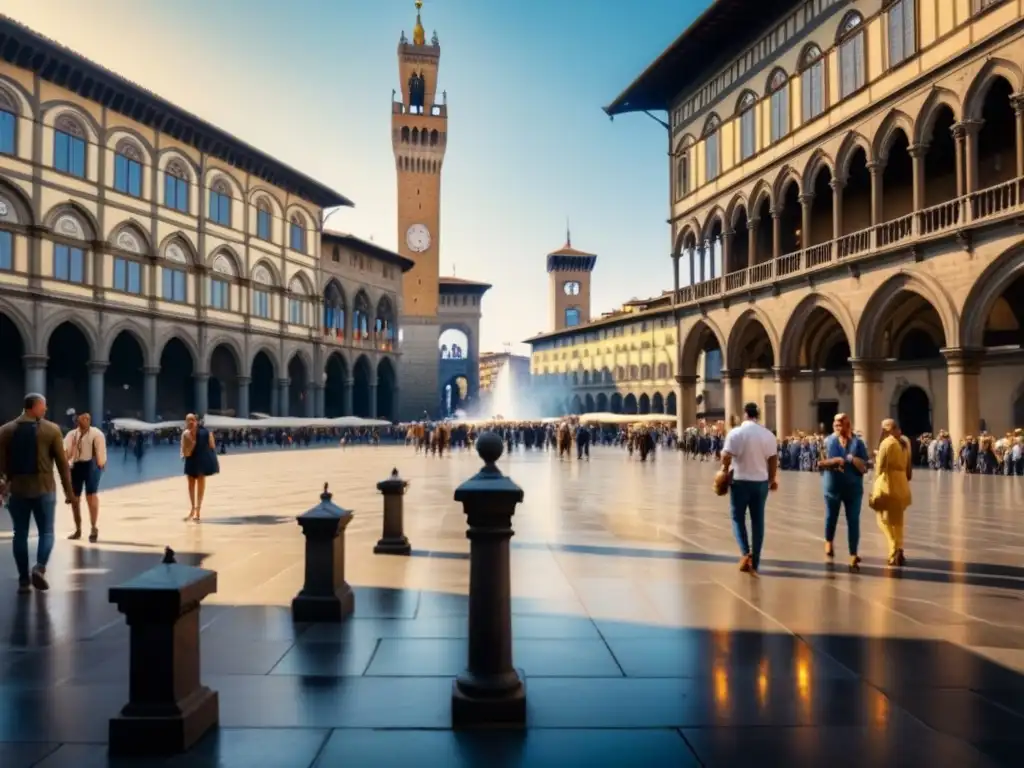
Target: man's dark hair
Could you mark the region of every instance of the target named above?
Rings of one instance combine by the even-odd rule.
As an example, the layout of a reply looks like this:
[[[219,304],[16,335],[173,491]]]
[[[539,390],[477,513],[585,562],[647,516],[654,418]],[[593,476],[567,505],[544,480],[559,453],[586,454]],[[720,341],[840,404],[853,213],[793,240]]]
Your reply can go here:
[[[757,404],[752,402],[748,402],[744,407],[744,412],[747,418],[752,419],[757,419],[759,416],[759,409]]]
[[[36,404],[45,399],[41,394],[35,393],[30,393],[25,396],[23,403],[24,410],[28,411],[35,407]]]

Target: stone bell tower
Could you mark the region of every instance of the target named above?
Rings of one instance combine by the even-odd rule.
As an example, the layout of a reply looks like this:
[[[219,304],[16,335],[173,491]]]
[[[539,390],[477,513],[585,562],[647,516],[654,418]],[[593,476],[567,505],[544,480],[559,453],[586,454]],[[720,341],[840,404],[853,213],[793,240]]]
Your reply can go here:
[[[591,318],[591,275],[596,263],[597,255],[578,250],[572,247],[571,234],[567,225],[565,246],[547,255],[547,271],[549,275],[549,284],[550,330],[556,331],[588,323]]]

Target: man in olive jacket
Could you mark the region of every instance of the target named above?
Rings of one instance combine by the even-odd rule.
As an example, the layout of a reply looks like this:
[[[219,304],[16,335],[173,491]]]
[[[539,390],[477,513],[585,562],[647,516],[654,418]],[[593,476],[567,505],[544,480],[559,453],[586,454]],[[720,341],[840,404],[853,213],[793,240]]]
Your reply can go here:
[[[30,394],[25,397],[23,413],[20,417],[0,427],[0,475],[4,484],[14,528],[13,551],[19,575],[19,593],[30,592],[32,586],[40,590],[47,590],[46,566],[54,545],[54,529],[56,505],[56,484],[54,478],[54,465],[58,472],[67,504],[73,495],[69,467],[63,444],[63,436],[58,425],[45,419],[46,401],[42,395]],[[30,522],[34,517],[39,535],[36,565],[29,571],[28,539]]]

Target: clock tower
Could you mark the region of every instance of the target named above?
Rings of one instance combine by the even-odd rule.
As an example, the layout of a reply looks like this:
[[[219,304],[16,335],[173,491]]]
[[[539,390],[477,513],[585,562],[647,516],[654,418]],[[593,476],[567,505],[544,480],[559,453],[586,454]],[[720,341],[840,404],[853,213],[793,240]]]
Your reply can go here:
[[[420,12],[423,0],[415,0],[417,14],[411,42],[403,32],[397,49],[402,100],[392,100],[392,140],[397,172],[397,217],[399,253],[413,261],[415,266],[404,274],[402,290],[402,398],[404,417],[420,418],[425,411],[433,416],[439,402],[438,371],[440,325],[438,320],[440,236],[440,199],[441,175],[447,140],[447,109],[445,93],[437,91],[440,47],[436,32],[427,42]]]
[[[591,275],[596,263],[597,256],[572,247],[571,236],[567,226],[565,246],[547,255],[547,270],[549,274],[549,286],[550,330],[557,331],[589,323],[591,318]]]

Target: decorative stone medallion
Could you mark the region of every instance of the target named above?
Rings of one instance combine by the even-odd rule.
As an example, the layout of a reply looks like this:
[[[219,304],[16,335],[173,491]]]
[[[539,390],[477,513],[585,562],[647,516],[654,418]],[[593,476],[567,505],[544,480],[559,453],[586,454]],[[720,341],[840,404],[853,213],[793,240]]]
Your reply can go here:
[[[165,258],[169,261],[180,264],[187,264],[187,258],[181,246],[176,243],[170,243],[165,249]]]
[[[132,232],[128,230],[122,230],[117,236],[115,243],[117,247],[129,252],[137,254],[142,254],[144,250],[140,239]]]
[[[212,269],[213,271],[221,274],[233,276],[234,274],[234,270],[230,258],[223,254],[219,254],[214,260],[212,264]]]
[[[60,234],[80,240],[85,240],[85,234],[84,229],[77,218],[70,214],[63,214],[58,218],[55,228]]]
[[[264,265],[259,265],[254,268],[252,275],[253,282],[263,285],[271,285],[271,277],[268,269]]]

